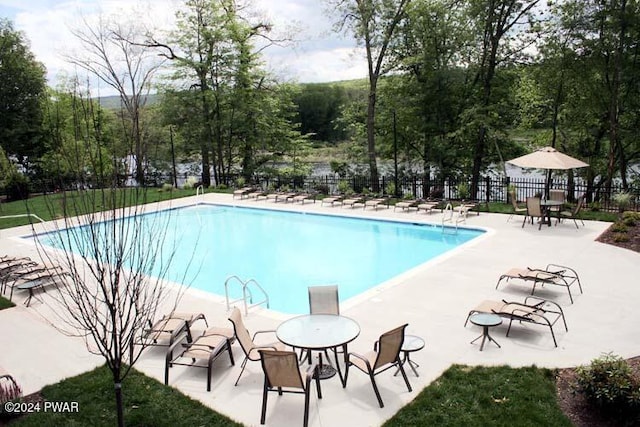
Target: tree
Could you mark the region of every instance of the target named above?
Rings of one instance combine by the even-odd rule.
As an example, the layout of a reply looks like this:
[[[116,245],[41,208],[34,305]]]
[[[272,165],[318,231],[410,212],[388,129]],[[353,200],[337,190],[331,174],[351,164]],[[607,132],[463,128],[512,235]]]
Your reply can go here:
[[[477,122],[477,132],[473,148],[473,153],[470,190],[472,198],[476,198],[481,170],[485,164],[491,119],[494,114],[491,110],[496,104],[492,91],[494,87],[494,79],[499,66],[504,66],[507,61],[514,60],[516,55],[521,54],[530,41],[521,39],[526,33],[518,27],[525,25],[529,25],[535,21],[532,13],[539,0],[472,0],[468,6],[468,17],[475,27],[477,34],[477,57],[475,62],[476,72],[474,82],[477,92],[477,101],[468,111],[468,116],[467,120]]]
[[[14,156],[18,162],[25,166],[43,153],[41,126],[43,113],[41,101],[46,94],[46,74],[44,66],[35,60],[23,35],[14,29],[12,22],[0,18],[0,145],[9,156]]]
[[[112,374],[119,427],[124,425],[122,383],[139,357],[144,347],[134,345],[150,323],[156,319],[156,312],[161,304],[176,307],[181,290],[173,301],[166,280],[176,249],[177,235],[170,239],[168,231],[176,227],[172,222],[172,210],[163,211],[153,216],[147,214],[145,187],[118,189],[117,168],[101,167],[120,161],[114,150],[102,150],[111,140],[104,140],[99,125],[99,110],[90,108],[73,109],[74,123],[87,123],[89,134],[85,139],[76,140],[72,152],[82,158],[64,164],[64,171],[78,177],[84,176],[87,162],[92,165],[96,181],[107,184],[94,191],[83,186],[77,191],[65,191],[47,196],[46,201],[52,217],[62,219],[51,224],[55,233],[39,235],[33,230],[41,257],[51,264],[60,266],[69,275],[49,292],[49,302],[55,317],[47,316],[53,326],[67,334],[84,338],[88,351],[102,356]],[[180,272],[172,271],[172,279],[176,280]]]
[[[154,75],[161,63],[153,52],[136,41],[141,32],[132,21],[122,23],[121,18],[108,20],[101,16],[96,24],[83,20],[83,27],[73,30],[74,36],[81,42],[83,49],[82,53],[67,56],[68,61],[91,73],[116,91],[120,99],[123,112],[123,134],[131,146],[130,152],[134,156],[136,181],[144,186],[146,151],[141,113],[145,106]]]
[[[375,129],[377,94],[377,88],[380,77],[392,70],[395,67],[387,62],[387,51],[395,35],[396,30],[401,21],[405,16],[405,11],[411,0],[396,0],[392,1],[376,0],[329,0],[329,4],[339,12],[340,17],[337,26],[342,31],[346,29],[350,30],[358,42],[364,46],[367,57],[369,89],[367,104],[367,119],[366,123],[367,135],[367,148],[371,182],[373,192],[379,191],[379,181],[376,150]]]

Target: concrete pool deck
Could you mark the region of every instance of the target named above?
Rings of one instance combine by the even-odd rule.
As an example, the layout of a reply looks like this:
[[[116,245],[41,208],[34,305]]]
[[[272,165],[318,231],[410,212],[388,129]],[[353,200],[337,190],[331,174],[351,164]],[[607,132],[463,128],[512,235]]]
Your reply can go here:
[[[608,351],[626,358],[640,354],[640,338],[636,327],[640,323],[638,274],[640,270],[640,254],[594,241],[610,224],[592,221],[577,230],[572,221],[549,227],[527,224],[522,228],[522,216],[507,222],[508,215],[470,213],[465,225],[486,229],[487,234],[459,248],[341,304],[341,313],[357,321],[361,329],[360,336],[348,346],[351,351],[367,352],[381,333],[408,322],[407,333],[425,338],[426,347],[410,356],[418,365],[419,378],[407,370],[414,392],[408,392],[401,377],[387,371],[376,378],[385,407],[380,409],[367,376],[356,370],[350,371],[348,387],[343,389],[337,377],[322,382],[323,400],[312,391],[309,426],[353,425],[378,426],[404,406],[452,364],[530,366],[558,368],[585,364]],[[22,306],[25,295],[18,290],[13,298],[17,307],[0,311],[0,369],[13,374],[27,394],[67,377],[77,375],[103,363],[101,357],[90,355],[81,339],[64,336],[45,321],[47,305],[35,300],[29,308]],[[469,344],[482,330],[471,324],[463,326],[467,313],[485,299],[522,301],[532,287],[511,282],[495,287],[499,276],[513,267],[544,267],[549,263],[571,266],[580,274],[584,295],[573,285],[574,304],[570,303],[566,289],[554,286],[537,290],[535,295],[558,302],[565,312],[569,332],[557,323],[554,328],[559,346],[555,349],[549,330],[541,326],[514,324],[509,337],[505,337],[506,322],[490,331],[502,348],[487,342],[481,353],[478,343]],[[244,356],[237,343],[233,347],[236,366],[230,367],[226,355],[215,361],[211,392],[206,392],[206,371],[178,366],[171,369],[170,384],[191,397],[245,425],[259,425],[263,375],[259,362],[249,362],[237,387],[233,386]],[[175,207],[204,201],[214,203],[341,215],[358,216],[440,224],[441,213],[403,212],[385,208],[371,209],[321,206],[320,202],[306,204],[232,199],[231,195],[211,193],[203,197],[179,199],[162,205]],[[229,326],[224,298],[188,289],[180,303],[180,311],[205,312],[210,325]],[[273,427],[301,424],[304,404],[302,396],[270,394],[266,424]],[[14,238],[30,233],[29,226],[0,231],[1,254],[37,257],[35,245]],[[260,308],[251,310],[245,322],[250,332],[276,328],[288,315]],[[152,347],[144,352],[135,368],[163,382],[164,348]]]

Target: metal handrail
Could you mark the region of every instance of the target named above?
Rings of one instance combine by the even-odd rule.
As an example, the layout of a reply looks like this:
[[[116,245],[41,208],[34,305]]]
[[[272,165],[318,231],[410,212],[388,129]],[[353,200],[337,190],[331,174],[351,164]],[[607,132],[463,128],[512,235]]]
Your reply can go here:
[[[205,195],[204,187],[203,185],[199,185],[196,189],[196,197],[199,195],[201,195],[201,200],[202,202],[204,199],[204,193]],[[201,194],[200,193],[201,191]]]
[[[241,301],[243,302],[245,315],[248,315],[248,309],[266,303],[266,307],[269,308],[269,297],[265,290],[253,278],[246,281],[241,280],[238,276],[234,275],[227,278],[224,283],[225,289],[225,294],[227,309],[228,311],[233,303]],[[230,301],[229,296],[229,284],[234,278],[242,287],[242,297],[235,300]],[[264,296],[264,300],[254,303],[253,302],[253,295],[248,286],[252,284],[255,285],[260,290]],[[250,304],[247,304],[247,299]]]

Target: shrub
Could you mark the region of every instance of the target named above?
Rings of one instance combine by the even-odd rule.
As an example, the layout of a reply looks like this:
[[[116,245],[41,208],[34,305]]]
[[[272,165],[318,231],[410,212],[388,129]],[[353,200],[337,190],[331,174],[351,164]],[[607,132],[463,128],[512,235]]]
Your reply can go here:
[[[457,189],[458,197],[463,200],[468,199],[470,195],[470,191],[469,187],[467,183],[460,183],[457,185]]]
[[[396,191],[395,183],[393,182],[388,182],[385,188],[385,193],[391,195],[395,195]]]
[[[5,185],[5,189],[7,197],[7,201],[12,201],[23,200],[28,199],[29,195],[29,182],[28,178],[24,175],[16,172],[9,175],[6,181]]]
[[[614,242],[622,243],[623,242],[628,242],[630,239],[627,233],[615,233],[614,234],[613,238]]]
[[[633,199],[633,195],[627,192],[621,192],[614,194],[612,197],[613,200],[618,206],[619,211],[622,212],[629,206],[630,206]]]
[[[168,183],[164,183],[161,188],[160,191],[166,192],[170,192],[174,189],[173,185]]]
[[[236,188],[241,188],[245,186],[246,181],[244,177],[243,176],[240,176],[235,180],[235,184]]]
[[[22,396],[22,390],[15,380],[9,375],[4,376],[0,376],[0,406],[1,409],[4,405],[4,403],[12,401],[18,399]]]
[[[317,184],[314,186],[314,190],[320,194],[329,194],[330,190],[329,186],[326,184]]]
[[[340,180],[337,185],[337,190],[342,194],[348,194],[351,189],[348,182],[345,180]]]
[[[615,222],[611,227],[611,232],[626,233],[628,230],[628,226],[623,223],[619,222]]]
[[[196,187],[198,182],[198,180],[194,177],[188,177],[186,181],[183,186],[184,189],[192,189]]]
[[[440,188],[433,188],[429,194],[429,197],[433,199],[442,199],[444,195],[444,189]]]
[[[599,358],[592,360],[591,365],[577,368],[578,383],[578,390],[585,394],[587,398],[603,410],[607,412],[622,413],[637,409],[640,403],[640,396],[637,390],[639,385],[638,379],[634,377],[631,368],[625,360],[618,356],[608,353]]]

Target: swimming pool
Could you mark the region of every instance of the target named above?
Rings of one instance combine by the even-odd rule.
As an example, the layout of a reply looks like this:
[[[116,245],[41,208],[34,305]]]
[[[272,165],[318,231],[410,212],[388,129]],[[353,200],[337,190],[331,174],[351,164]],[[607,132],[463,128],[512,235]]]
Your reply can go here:
[[[457,233],[443,233],[441,227],[384,220],[375,220],[317,214],[204,204],[171,210],[166,240],[178,244],[166,279],[176,282],[189,284],[193,288],[224,296],[224,284],[227,278],[234,275],[244,280],[255,279],[269,294],[271,309],[292,314],[308,312],[307,286],[338,283],[341,300],[346,300],[457,247],[482,234],[482,230],[458,228]],[[41,241],[49,246],[60,247],[54,235],[42,235]],[[157,213],[145,215],[150,222]],[[191,266],[185,279],[185,269],[189,262]]]

